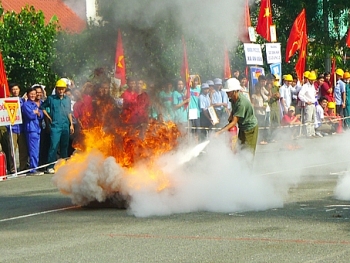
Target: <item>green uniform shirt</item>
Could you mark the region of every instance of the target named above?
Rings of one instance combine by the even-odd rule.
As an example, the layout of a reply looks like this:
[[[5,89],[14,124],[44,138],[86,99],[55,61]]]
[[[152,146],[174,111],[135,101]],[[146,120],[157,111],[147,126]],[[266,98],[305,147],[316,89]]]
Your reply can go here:
[[[252,129],[256,126],[257,126],[257,118],[255,117],[254,110],[252,105],[246,97],[241,93],[239,93],[239,97],[237,101],[235,102],[232,101],[232,115],[238,117],[238,127],[243,131],[251,130]]]

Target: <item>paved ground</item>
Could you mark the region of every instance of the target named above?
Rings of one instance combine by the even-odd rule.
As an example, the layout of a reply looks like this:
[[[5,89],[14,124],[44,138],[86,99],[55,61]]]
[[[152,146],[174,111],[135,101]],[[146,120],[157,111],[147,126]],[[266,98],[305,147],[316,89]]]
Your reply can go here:
[[[52,184],[50,175],[8,180],[0,183],[0,262],[349,262],[350,252],[349,202],[335,200],[332,195],[338,176],[329,173],[342,171],[347,168],[347,153],[344,149],[341,159],[338,155],[326,160],[333,165],[319,166],[320,160],[310,160],[308,168],[302,160],[308,153],[314,151],[315,140],[301,140],[296,142],[300,150],[288,150],[289,144],[272,144],[258,148],[255,167],[259,166],[266,176],[278,176],[293,168],[301,172],[302,182],[290,189],[283,208],[273,209],[259,212],[229,213],[218,213],[200,212],[159,217],[139,218],[128,215],[127,211],[108,208],[90,209],[78,207],[73,207],[69,199],[59,193]],[[330,142],[343,142],[346,137],[339,136],[331,141],[326,138],[317,139],[317,149],[327,148]],[[288,157],[293,159],[292,165],[286,166],[283,162],[288,163]],[[278,160],[279,165],[274,167],[262,164],[274,164]]]

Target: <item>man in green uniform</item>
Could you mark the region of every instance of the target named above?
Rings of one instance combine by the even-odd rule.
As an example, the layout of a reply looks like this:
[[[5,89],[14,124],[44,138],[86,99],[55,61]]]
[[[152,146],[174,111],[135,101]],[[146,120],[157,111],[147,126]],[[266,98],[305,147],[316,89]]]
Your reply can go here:
[[[45,100],[41,106],[43,112],[49,121],[50,126],[51,130],[50,135],[51,141],[48,156],[48,163],[56,162],[56,158],[58,147],[60,145],[60,157],[64,158],[68,157],[68,153],[69,135],[74,133],[74,127],[72,121],[71,105],[71,101],[69,97],[65,96],[65,90],[67,87],[65,80],[59,79],[56,84],[56,91],[55,95],[50,96]],[[53,164],[48,167],[47,172],[51,174],[55,172],[53,168]]]
[[[225,86],[222,90],[226,92],[232,104],[232,111],[228,121],[231,122],[218,132],[217,133],[218,135],[228,131],[232,128],[238,124],[239,132],[238,137],[242,145],[246,145],[255,155],[256,146],[258,135],[258,124],[256,116],[255,118],[254,110],[252,105],[249,101],[242,93],[240,84],[238,80],[234,78],[226,80]]]

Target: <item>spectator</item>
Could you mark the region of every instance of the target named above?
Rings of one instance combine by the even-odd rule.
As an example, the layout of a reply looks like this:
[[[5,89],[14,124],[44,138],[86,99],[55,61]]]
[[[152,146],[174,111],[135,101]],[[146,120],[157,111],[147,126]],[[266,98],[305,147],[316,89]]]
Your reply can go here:
[[[276,74],[272,75],[274,76],[273,85],[271,91],[271,95],[268,104],[270,108],[270,123],[269,138],[269,142],[274,142],[274,134],[277,127],[280,126],[281,116],[280,95],[279,90],[280,84],[279,79],[280,81],[280,77]]]
[[[39,165],[39,160],[40,140],[41,126],[40,124],[43,119],[43,113],[39,106],[36,102],[36,98],[37,96],[35,87],[32,87],[27,90],[27,95],[28,99],[23,103],[22,108],[24,128],[27,144],[29,156],[29,164],[31,171],[29,172],[33,175],[42,175],[43,172],[36,171]]]
[[[332,84],[330,80],[331,79],[331,75],[329,72],[325,72],[327,73],[324,73],[324,81],[321,86],[320,89],[320,96],[326,98],[328,102],[333,102],[335,101],[334,98]]]
[[[307,137],[310,138],[315,137],[315,126],[314,126],[316,114],[315,102],[316,100],[316,91],[313,84],[316,79],[316,76],[314,72],[310,72],[308,79],[308,83],[304,84],[301,90],[300,91],[298,96],[301,101],[305,103],[305,120]]]
[[[68,157],[68,151],[69,135],[74,133],[74,128],[72,120],[71,103],[70,99],[66,96],[64,94],[67,85],[65,81],[59,80],[56,84],[56,94],[48,97],[44,102],[41,107],[46,117],[48,118],[50,126],[50,137],[51,139],[48,157],[48,161],[50,164],[47,169],[47,173],[53,174],[54,172],[53,164],[56,160],[58,146],[60,146],[60,157],[64,158]],[[50,109],[48,114],[47,109]]]
[[[49,132],[50,132],[46,125],[47,121],[46,123],[43,118],[39,123],[40,129],[40,140],[39,161],[39,166],[41,166],[45,164],[47,164],[47,158],[49,149],[50,141],[50,136]],[[36,97],[35,102],[37,105],[40,110],[42,104],[46,97],[46,95],[45,90],[43,85],[36,84],[31,87],[34,87],[36,91]]]
[[[239,76],[240,86],[241,84],[242,90],[243,91],[241,91],[246,98],[251,102],[250,93],[248,85],[248,80],[246,76],[242,74],[242,75]],[[266,86],[266,81],[265,83]],[[266,80],[266,78],[264,79]]]
[[[159,93],[159,97],[162,103],[162,117],[163,121],[173,121],[174,119],[173,100],[173,87],[171,82],[167,82],[164,89]]]
[[[140,132],[139,137],[143,139],[145,136],[148,125],[149,120],[150,106],[150,101],[148,93],[146,92],[147,86],[141,78],[137,82],[137,86],[136,91],[138,95],[136,101],[137,99],[137,107],[138,123],[140,126]]]
[[[325,111],[327,111],[327,106],[328,102],[326,98],[327,97],[321,97],[319,100],[318,106],[317,104],[316,107],[316,115],[315,130],[315,134],[320,137],[322,137],[326,135],[331,134],[336,131],[334,129],[334,127],[329,123],[330,122],[325,120]]]
[[[209,86],[207,83],[203,83],[201,87],[201,93],[199,97],[200,116],[200,120],[201,128],[206,128],[201,131],[202,136],[201,138],[202,140],[206,138],[208,133],[208,129],[212,127],[212,122],[208,109],[211,105],[210,101],[209,92]]]
[[[282,121],[282,125],[286,126],[291,125],[301,125],[300,116],[301,115],[295,115],[295,108],[294,106],[290,106],[287,114],[284,114]],[[291,127],[292,134],[292,138],[296,138],[298,130],[298,127]]]
[[[346,119],[344,120],[345,128],[348,129],[350,128],[350,74],[349,72],[345,72],[343,76],[344,81],[346,86],[345,87],[346,98],[348,98],[345,101],[344,116]]]
[[[256,119],[257,117],[259,127],[266,127],[266,109],[268,105],[264,103],[264,99],[262,95],[261,86],[256,84],[255,89],[255,94],[252,95],[252,105],[253,103]],[[265,145],[268,143],[267,140],[267,130],[264,130],[262,134],[262,140],[260,143],[261,145]]]
[[[200,127],[200,117],[199,98],[201,90],[200,82],[200,78],[197,74],[191,83],[191,85],[190,94],[191,94],[189,106],[189,118],[191,122],[191,127],[194,134],[196,140],[198,140],[198,136],[199,132],[197,128]]]
[[[121,96],[123,100],[123,106],[121,114],[121,118],[124,123],[126,124],[133,125],[137,123],[137,97],[138,95],[136,91],[136,79],[129,77],[127,81],[127,85],[128,87]]]
[[[188,104],[190,100],[190,98],[186,98],[186,88],[185,88],[183,80],[178,80],[177,83],[177,88],[173,93],[173,99],[174,115],[174,119],[175,123],[179,126],[180,131],[185,132],[185,128],[188,122]]]
[[[295,88],[292,87],[291,84],[293,80],[293,77],[289,74],[287,75],[285,75],[283,79],[284,84],[281,87],[279,91],[280,94],[282,107],[284,114],[288,114],[288,110],[292,103],[292,93],[295,93]]]
[[[28,156],[28,151],[25,133],[24,132],[24,128],[23,124],[17,124],[15,125],[7,126],[8,134],[10,134],[10,127],[12,131],[13,140],[13,143],[11,140],[10,135],[9,138],[9,152],[11,153],[10,164],[10,169],[11,173],[15,173],[14,155],[18,145],[19,155],[19,171],[22,171],[27,169]],[[14,97],[19,98],[20,104],[21,108],[24,102],[24,99],[20,98],[20,88],[18,84],[11,84],[10,87],[11,93],[13,98]],[[12,152],[12,146],[11,148],[12,143],[14,147],[14,152]]]
[[[341,69],[337,69],[335,73],[336,75],[336,85],[334,88],[334,95],[336,106],[336,114],[342,117],[344,116],[343,111],[343,110],[345,107],[346,97],[345,84],[342,80],[344,73],[345,72]]]

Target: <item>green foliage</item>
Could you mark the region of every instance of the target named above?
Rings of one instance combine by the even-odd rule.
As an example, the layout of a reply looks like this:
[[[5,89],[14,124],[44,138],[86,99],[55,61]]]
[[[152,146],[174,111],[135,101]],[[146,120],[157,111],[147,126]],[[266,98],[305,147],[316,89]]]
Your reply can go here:
[[[14,82],[19,84],[25,89],[36,83],[40,83],[49,86],[55,81],[56,77],[51,68],[52,63],[55,59],[55,54],[53,45],[56,41],[56,34],[58,25],[55,21],[45,25],[44,15],[41,11],[37,11],[32,7],[27,6],[23,8],[20,13],[10,12],[5,12],[0,4],[0,47],[3,57],[9,83]]]

